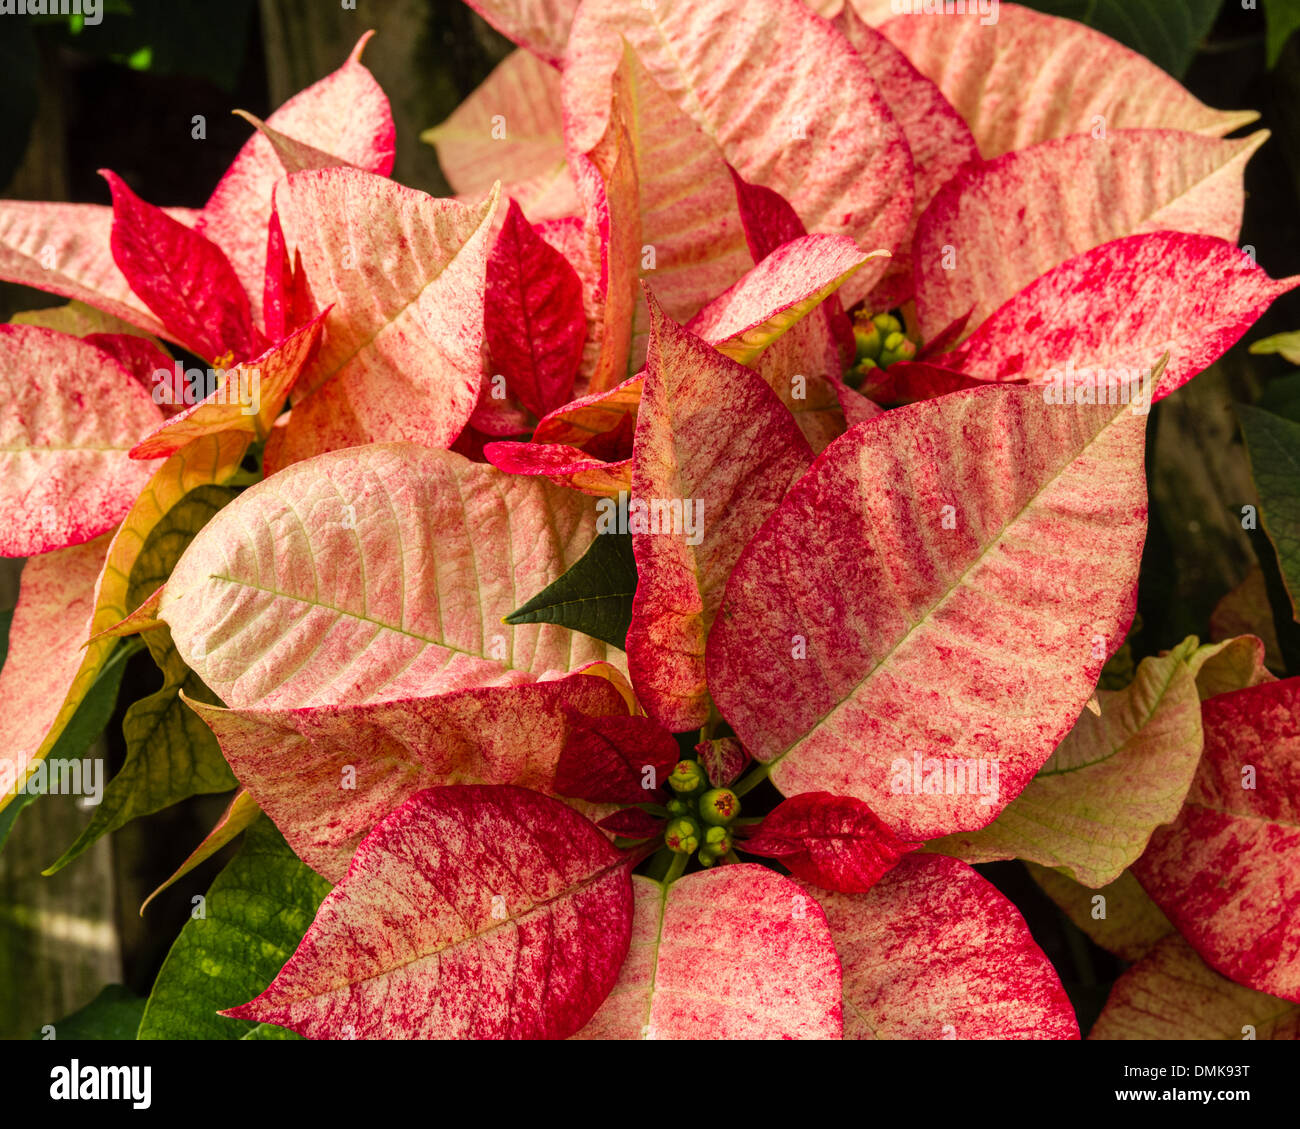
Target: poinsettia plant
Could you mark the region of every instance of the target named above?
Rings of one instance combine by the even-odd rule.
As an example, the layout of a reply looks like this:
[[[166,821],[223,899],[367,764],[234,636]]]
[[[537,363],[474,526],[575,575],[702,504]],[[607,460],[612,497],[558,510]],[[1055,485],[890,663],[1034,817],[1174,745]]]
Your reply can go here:
[[[1054,899],[1102,944],[1133,960],[1095,1029],[1099,1038],[1180,1034],[1180,999],[1208,983],[1222,1006],[1198,1019],[1219,1035],[1296,1026],[1300,1005],[1300,678],[1274,678],[1256,636],[1178,641],[1121,675],[1147,529],[1146,444],[1150,410],[1226,352],[1297,278],[1274,280],[1238,247],[1245,163],[1267,135],[1223,139],[1255,116],[1207,108],[1150,62],[1084,26],[1003,3],[997,19],[790,0],[470,0],[519,46],[430,139],[457,196],[437,199],[393,182],[394,122],[358,46],[340,69],[262,120],[202,210],[157,207],[106,171],[112,206],[0,202],[0,275],[72,300],[0,327],[0,378],[6,383],[3,553],[27,558],[3,673],[2,804],[25,805],[129,655],[147,646],[165,685],[127,710],[128,758],[63,867],[102,834],[194,794],[234,792],[227,812],[177,876],[243,832],[245,843],[172,949],[145,1010],[140,1035],[348,1038],[1078,1038],[1081,1030],[1060,979],[1015,906],[971,864],[1022,858]],[[1083,85],[1047,59],[1065,57],[1104,79]]]

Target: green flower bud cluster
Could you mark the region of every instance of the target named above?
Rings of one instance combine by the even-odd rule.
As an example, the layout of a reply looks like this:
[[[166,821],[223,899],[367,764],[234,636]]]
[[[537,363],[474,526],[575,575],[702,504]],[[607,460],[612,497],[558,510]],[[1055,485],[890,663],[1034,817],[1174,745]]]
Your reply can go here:
[[[871,315],[860,312],[855,318],[853,329],[857,350],[857,361],[845,380],[856,388],[874,369],[883,369],[895,361],[915,359],[917,345],[905,335],[902,323],[889,313]]]
[[[740,801],[734,792],[724,788],[712,788],[702,767],[694,760],[681,760],[674,768],[668,778],[669,787],[674,793],[667,806],[670,816],[665,832],[665,844],[675,852],[688,855],[698,852],[699,861],[706,867],[713,866],[733,849],[733,841],[728,829],[740,812]]]

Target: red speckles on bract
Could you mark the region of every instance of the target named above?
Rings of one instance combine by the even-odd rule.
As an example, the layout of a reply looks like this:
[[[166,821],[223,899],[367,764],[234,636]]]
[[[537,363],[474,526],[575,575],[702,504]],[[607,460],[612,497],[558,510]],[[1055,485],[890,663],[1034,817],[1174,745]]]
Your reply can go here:
[[[615,990],[579,1038],[688,1039],[840,1038],[843,1029],[840,965],[822,909],[792,881],[757,865],[743,864],[688,875],[666,888],[648,879],[635,877],[636,913],[630,951]]]
[[[1146,890],[1207,963],[1236,982],[1300,1004],[1300,894],[1295,883],[1300,848],[1300,678],[1291,678],[1220,695],[1204,702],[1205,752],[1178,820],[1158,829],[1133,871]]]
[[[626,954],[631,933],[633,901],[628,864],[589,821],[559,802],[521,788],[462,786],[421,791],[382,821],[362,844],[346,876],[327,897],[297,951],[262,996],[224,1014],[278,1024],[314,1038],[565,1038],[586,1023],[612,988]]]

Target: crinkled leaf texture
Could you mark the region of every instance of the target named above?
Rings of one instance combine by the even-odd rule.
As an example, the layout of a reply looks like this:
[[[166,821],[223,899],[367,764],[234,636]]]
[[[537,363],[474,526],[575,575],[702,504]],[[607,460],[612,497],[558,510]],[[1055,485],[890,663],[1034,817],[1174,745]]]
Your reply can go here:
[[[1088,1037],[1093,1040],[1239,1040],[1248,1036],[1260,1040],[1300,1040],[1300,1007],[1235,983],[1210,969],[1180,935],[1172,934],[1157,944],[1154,949],[1125,972],[1115,984],[1103,1010]]]
[[[740,851],[776,859],[797,877],[820,888],[846,893],[865,893],[915,845],[898,839],[859,799],[809,792],[784,801],[768,814],[753,835],[738,842]]]
[[[804,886],[823,908],[843,967],[846,1039],[1077,1039],[1080,1031],[1070,1003],[1051,963],[1035,943],[1019,911],[994,886],[961,861],[914,854],[903,860],[867,894],[830,893]]]
[[[594,1018],[577,1036],[586,1039],[780,1039],[840,1038],[843,1028],[840,963],[822,910],[788,879],[756,864],[739,864],[688,875],[667,886],[640,876],[632,878],[637,900],[630,949],[616,985]]]
[[[5,325],[0,326],[0,478],[0,556],[23,557],[89,541],[121,522],[153,469],[150,465],[133,464],[126,454],[140,436],[162,422],[162,413],[137,381],[105,352],[80,339],[37,327]]]
[[[1104,35],[1075,21],[1049,16],[1015,4],[1000,3],[996,20],[987,25],[975,4],[962,16],[898,15],[880,25],[880,30],[901,48],[916,68],[934,81],[971,128],[982,155],[988,160],[1054,137],[1135,128],[1165,128],[1221,136],[1259,117],[1254,111],[1219,112],[1203,105],[1158,66]],[[1093,81],[1079,82],[1082,72],[1093,76]]]
[[[474,207],[432,197],[354,168],[336,168],[292,174],[276,195],[287,247],[299,254],[315,300],[322,308],[330,306],[325,339],[313,365],[300,381],[284,444],[278,454],[279,466],[326,451],[371,442],[405,440],[446,448],[456,439],[475,408],[482,376],[481,348],[484,312],[484,285],[495,192]]]
[[[1141,855],[1156,827],[1175,820],[1191,785],[1202,752],[1201,709],[1195,679],[1186,661],[1195,641],[1190,640],[1167,656],[1143,659],[1133,683],[1125,691],[1097,691],[1100,714],[1086,709],[1063,741],[1027,786],[990,825],[979,831],[947,837],[929,845],[933,849],[974,863],[1016,857],[1061,869],[1089,887],[1102,887],[1113,881]]]
[[[326,455],[285,469],[242,494],[199,534],[173,571],[159,608],[184,659],[222,700],[235,709],[388,700],[555,677],[605,656],[606,646],[550,624],[509,627],[501,619],[570,566],[592,541],[595,517],[590,499],[536,479],[512,477],[453,453],[404,444],[381,444]]]
[[[1140,883],[1211,967],[1242,985],[1300,1003],[1300,753],[1300,678],[1290,678],[1216,696],[1203,703],[1205,753],[1177,822],[1156,831],[1145,854],[1132,868]]]
[[[306,863],[331,880],[341,879],[361,840],[389,813],[417,792],[435,786],[464,783],[513,784],[552,794],[559,790],[556,778],[561,756],[577,725],[592,717],[627,715],[627,707],[616,684],[594,672],[546,682],[482,688],[374,703],[289,708],[223,709],[195,701],[189,703],[212,729],[232,770]]]
[[[588,1022],[614,985],[631,937],[634,902],[628,862],[589,821],[558,801],[518,787],[460,786],[422,790],[386,818],[362,843],[346,875],[324,901],[304,939],[267,990],[250,1002],[221,1014],[276,1023],[311,1038],[565,1038]]]
[[[922,213],[940,187],[952,177],[964,163],[980,156],[970,129],[932,81],[920,73],[888,38],[863,22],[850,5],[833,18],[834,25],[844,34],[869,70],[889,108],[904,133],[914,167],[914,218]],[[898,305],[913,293],[909,249],[914,231],[910,226],[882,280],[868,298],[869,308],[882,309]],[[845,294],[851,305],[866,293],[853,281]]]
[[[626,647],[632,681],[647,712],[666,728],[678,732],[702,726],[709,718],[710,702],[705,676],[705,644],[725,586],[741,550],[812,461],[812,453],[789,412],[760,378],[666,317],[654,297],[650,297],[652,327],[643,394],[636,425],[631,497],[648,511],[644,530],[629,525],[639,573]]]
[[[1208,366],[1228,349],[1277,297],[1300,284],[1300,276],[1274,281],[1236,246],[1216,237],[1172,232],[1125,236],[1073,257],[1039,277],[993,312],[956,351],[941,358],[944,365],[987,381],[1028,380],[1037,384],[1060,373],[1060,387],[1073,383],[1085,389],[1087,376],[1105,391],[1105,379],[1127,369],[1128,375],[1150,373],[1166,353],[1169,357],[1151,395],[1156,401]],[[1168,285],[1170,276],[1179,279],[1178,287]],[[1072,363],[1074,378],[1063,371]]]

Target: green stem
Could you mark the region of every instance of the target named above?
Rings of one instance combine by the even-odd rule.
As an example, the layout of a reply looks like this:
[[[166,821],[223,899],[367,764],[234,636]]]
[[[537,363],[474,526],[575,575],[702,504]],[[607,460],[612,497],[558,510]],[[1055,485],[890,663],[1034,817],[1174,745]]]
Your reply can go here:
[[[738,796],[743,796],[768,777],[770,770],[770,765],[763,764],[757,767],[730,789]]]
[[[670,885],[684,873],[688,864],[690,855],[682,853],[677,853],[674,858],[663,880],[665,886]]]

